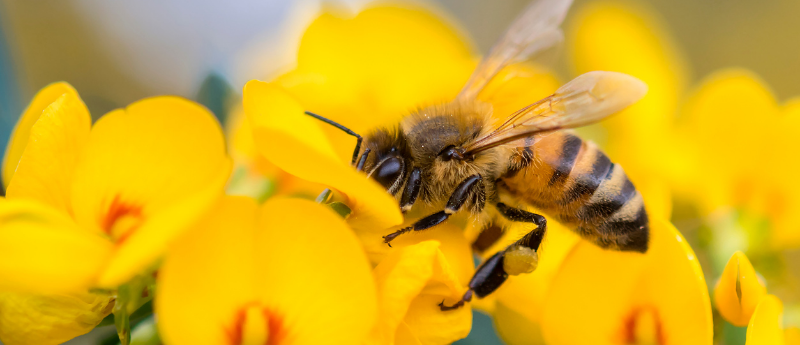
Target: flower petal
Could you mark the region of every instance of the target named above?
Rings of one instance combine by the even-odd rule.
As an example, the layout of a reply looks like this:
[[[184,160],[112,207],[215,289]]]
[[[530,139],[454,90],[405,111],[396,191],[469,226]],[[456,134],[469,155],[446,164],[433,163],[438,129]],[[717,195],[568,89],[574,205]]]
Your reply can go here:
[[[22,290],[40,293],[69,292],[85,290],[93,285],[97,276],[112,253],[112,244],[105,238],[80,228],[60,211],[38,202],[26,200],[4,200],[0,201],[0,286],[4,289]]]
[[[761,180],[764,173],[762,166],[771,166],[763,160],[769,155],[764,154],[765,148],[755,143],[770,142],[774,124],[778,119],[779,109],[773,96],[765,84],[750,72],[738,69],[731,69],[717,72],[706,79],[692,96],[687,104],[683,124],[679,129],[682,136],[679,140],[690,144],[694,149],[687,151],[687,156],[694,155],[691,166],[680,179],[684,181],[682,189],[683,193],[701,202],[702,211],[709,213],[722,206],[744,207],[756,199],[757,182]],[[741,164],[737,162],[743,157],[748,157],[749,164]],[[747,133],[747,140],[741,140],[741,133]],[[753,120],[754,114],[758,114],[759,120]]]
[[[166,344],[229,344],[237,310],[256,299],[255,288],[255,248],[254,243],[257,206],[254,200],[241,197],[224,197],[203,221],[197,223],[197,227],[180,237],[170,249],[158,276],[158,295],[155,306],[159,319],[159,331]]]
[[[791,345],[800,345],[800,328],[796,327],[788,327],[785,331],[785,340],[786,344]]]
[[[763,144],[770,148],[764,150],[768,156],[768,164],[775,169],[769,169],[770,178],[761,178],[767,185],[765,186],[763,211],[770,217],[773,223],[772,244],[775,248],[795,248],[800,247],[800,231],[796,231],[800,226],[800,184],[794,182],[792,172],[800,169],[800,161],[786,158],[794,154],[800,132],[800,97],[789,102],[784,106],[780,120],[772,129],[771,141]]]
[[[110,235],[120,246],[119,252],[109,264],[109,268],[100,281],[101,285],[111,287],[130,278],[155,260],[165,248],[166,244],[181,233],[207,209],[222,192],[230,167],[220,126],[209,111],[197,104],[178,97],[155,97],[136,102],[124,109],[116,110],[102,117],[92,129],[86,151],[76,170],[72,196],[75,218],[80,225]],[[124,232],[116,233],[121,224]]]
[[[577,73],[599,70],[623,72],[638,78],[648,85],[648,93],[643,99],[624,111],[603,122],[603,126],[608,130],[607,152],[618,163],[622,164],[628,174],[634,177],[644,177],[670,168],[671,161],[660,156],[658,160],[652,160],[653,152],[665,153],[673,142],[667,136],[672,125],[678,99],[682,95],[688,78],[685,63],[680,53],[676,48],[667,32],[654,15],[641,6],[626,6],[618,2],[600,1],[581,6],[567,30],[568,47]]]
[[[538,340],[543,343],[541,331],[542,314],[547,296],[553,280],[559,271],[564,260],[579,242],[580,238],[572,231],[554,221],[549,221],[547,234],[541,246],[538,267],[534,272],[510,277],[494,294],[497,299],[494,312],[495,324],[499,333],[508,344],[521,344],[521,339],[531,342]],[[526,232],[530,230],[530,225],[526,224],[522,230]],[[525,233],[513,237],[518,239]],[[526,327],[517,327],[524,324]]]
[[[755,271],[752,265],[744,254],[738,250],[733,255],[728,262],[714,291],[714,300],[716,307],[722,316],[729,322],[736,326],[741,327],[746,326],[750,321],[751,317],[759,302],[766,293],[766,288],[759,282]]]
[[[429,11],[407,5],[383,5],[367,8],[348,19],[330,13],[321,15],[308,27],[300,43],[297,69],[279,78],[278,82],[308,110],[321,114],[362,134],[380,125],[393,125],[410,110],[422,105],[452,100],[466,81],[476,64],[469,46],[457,30]],[[352,147],[351,140],[333,140],[339,157],[348,157]],[[326,133],[333,134],[335,130],[326,128]],[[346,138],[337,133],[336,138]]]
[[[53,84],[41,92],[31,106],[32,109],[50,93],[57,91],[64,92],[37,115],[39,119],[26,130],[22,128],[33,115],[25,114],[13,139],[9,150],[16,150],[19,144],[13,142],[27,132],[29,136],[28,141],[21,155],[17,159],[18,163],[8,163],[16,166],[16,171],[8,184],[7,197],[13,199],[21,198],[34,199],[71,214],[70,198],[72,178],[78,159],[87,143],[91,126],[91,119],[88,110],[76,92],[66,84]]]
[[[90,293],[81,293],[58,295],[40,295],[25,293],[0,292],[0,341],[7,345],[50,344],[60,344],[80,335],[87,333],[93,329],[110,313],[114,305],[112,297]]]
[[[339,160],[316,120],[303,114],[303,107],[278,86],[258,81],[250,81],[244,88],[244,103],[245,111],[253,127],[256,144],[261,153],[270,161],[286,171],[301,178],[333,187],[345,194],[348,198],[353,212],[351,218],[369,218],[373,226],[383,228],[402,223],[402,215],[395,199],[375,182],[367,178]]]
[[[356,237],[341,218],[329,208],[307,200],[297,199],[272,198],[261,207],[257,224],[256,253],[256,292],[271,315],[271,322],[281,325],[276,333],[270,330],[270,340],[274,336],[283,344],[356,344],[362,341],[374,324],[377,312],[375,284],[370,271],[370,265]]]
[[[4,188],[7,188],[21,158],[25,149],[29,142],[31,128],[37,121],[44,110],[64,94],[68,94],[73,96],[78,97],[77,93],[68,83],[62,82],[57,82],[49,85],[38,92],[20,117],[10,137],[3,162],[3,166],[2,179]]]
[[[386,344],[390,343],[407,344],[420,343],[429,344],[446,344],[468,336],[471,324],[471,311],[468,306],[451,311],[442,312],[437,305],[443,301],[448,304],[456,303],[466,290],[457,280],[446,259],[439,249],[440,241],[429,240],[394,250],[374,269],[375,278],[378,284],[379,314],[378,323],[369,337],[368,344]]]
[[[756,308],[750,321],[747,329],[746,340],[746,345],[781,345],[785,343],[784,332],[782,324],[783,309],[783,305],[780,299],[773,295],[767,295],[761,301]]]
[[[181,234],[192,224],[207,211],[222,194],[222,189],[228,177],[228,169],[220,171],[214,180],[208,181],[208,185],[194,193],[185,195],[183,199],[178,200],[154,213],[136,229],[134,234],[126,238],[122,244],[117,244],[116,251],[97,282],[100,286],[112,288],[127,281],[135,275],[145,270],[166,251],[168,244]]]
[[[712,318],[709,297],[700,266],[690,247],[673,226],[667,222],[654,219],[651,223],[650,248],[646,254],[605,251],[587,242],[581,242],[565,260],[551,287],[545,301],[542,329],[548,344],[615,344],[626,341],[636,341],[634,332],[640,319],[648,320],[656,330],[655,334],[667,344],[709,344],[712,340]],[[581,325],[581,332],[575,332],[574,326]]]

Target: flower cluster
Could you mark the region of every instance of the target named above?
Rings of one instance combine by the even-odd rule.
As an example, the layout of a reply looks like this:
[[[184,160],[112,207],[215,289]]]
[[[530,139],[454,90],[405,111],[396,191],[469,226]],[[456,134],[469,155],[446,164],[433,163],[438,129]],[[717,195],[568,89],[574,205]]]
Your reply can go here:
[[[439,308],[460,301],[476,268],[475,259],[485,259],[531,231],[526,225],[512,225],[493,242],[476,250],[482,229],[465,215],[419,234],[398,237],[389,248],[382,237],[414,221],[415,214],[403,215],[394,196],[350,165],[355,139],[304,114],[311,110],[364,135],[379,126],[393,126],[412,109],[453,100],[478,63],[471,46],[455,29],[426,10],[414,7],[372,6],[353,16],[326,13],[314,20],[302,36],[295,68],[269,81],[252,80],[244,86],[241,104],[226,123],[227,137],[212,113],[190,100],[166,96],[144,99],[104,115],[94,122],[78,93],[68,83],[49,84],[34,97],[12,133],[1,170],[6,194],[0,202],[0,339],[5,344],[58,344],[85,333],[112,317],[122,344],[130,344],[135,313],[153,305],[160,341],[168,344],[449,344],[469,335],[474,310],[491,315],[498,333],[508,344],[713,344],[721,322],[746,329],[747,344],[797,344],[800,331],[782,326],[782,300],[770,294],[748,258],[739,251],[723,266],[732,249],[745,243],[761,244],[752,251],[763,258],[800,244],[799,184],[789,182],[796,163],[790,159],[793,135],[800,132],[797,101],[779,105],[759,80],[741,70],[722,71],[703,82],[680,108],[688,79],[679,51],[645,11],[598,2],[580,9],[568,29],[567,41],[576,71],[611,70],[635,75],[651,86],[645,100],[585,134],[607,133],[601,143],[616,162],[622,164],[643,195],[651,219],[649,250],[644,254],[604,250],[582,239],[567,227],[550,219],[536,272],[511,277],[495,293],[451,311]],[[559,78],[537,65],[521,63],[507,67],[480,95],[500,119],[558,89]],[[672,213],[674,204],[690,206],[703,226],[688,229],[687,235],[717,237],[701,244],[697,255],[672,222],[689,219],[684,211]],[[720,237],[731,232],[752,237],[756,230],[734,230],[719,224],[732,220],[741,229],[766,218],[769,235],[758,241],[721,242]],[[711,300],[703,271],[720,277]]]

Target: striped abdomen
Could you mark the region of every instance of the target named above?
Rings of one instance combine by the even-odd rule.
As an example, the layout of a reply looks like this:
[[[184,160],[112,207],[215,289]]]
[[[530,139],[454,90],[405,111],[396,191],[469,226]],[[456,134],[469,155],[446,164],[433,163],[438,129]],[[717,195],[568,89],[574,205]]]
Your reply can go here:
[[[530,140],[532,146],[520,148],[512,159],[511,169],[507,175],[501,178],[500,185],[518,198],[540,209],[548,215],[571,227],[583,237],[604,248],[643,252],[647,251],[649,225],[642,197],[628,178],[621,166],[614,163],[592,143],[566,132],[555,132]]]

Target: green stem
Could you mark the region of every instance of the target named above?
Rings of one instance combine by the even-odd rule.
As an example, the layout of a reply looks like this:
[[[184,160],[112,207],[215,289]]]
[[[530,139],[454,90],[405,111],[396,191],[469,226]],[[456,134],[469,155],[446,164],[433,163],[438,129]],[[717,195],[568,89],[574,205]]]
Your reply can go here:
[[[130,289],[128,285],[123,285],[118,288],[117,297],[113,311],[114,317],[114,321],[119,339],[121,345],[130,345],[130,320],[128,308],[128,303],[130,299]]]

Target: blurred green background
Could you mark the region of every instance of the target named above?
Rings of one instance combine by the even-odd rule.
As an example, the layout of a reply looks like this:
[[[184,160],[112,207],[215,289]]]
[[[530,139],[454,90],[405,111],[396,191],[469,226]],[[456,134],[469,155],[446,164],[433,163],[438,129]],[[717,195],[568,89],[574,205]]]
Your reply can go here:
[[[144,97],[162,94],[175,94],[200,101],[221,117],[224,113],[223,94],[237,92],[248,79],[269,78],[290,66],[301,31],[320,9],[319,1],[256,1],[222,2],[181,0],[128,2],[91,0],[25,1],[1,0],[0,5],[0,149],[4,149],[9,133],[21,111],[37,90],[51,82],[64,80],[76,87],[95,117]],[[755,72],[770,86],[780,101],[800,94],[800,7],[800,1],[792,0],[622,0],[626,3],[650,8],[682,49],[693,82],[720,68],[739,66]],[[482,1],[476,0],[440,0],[431,2],[471,36],[480,52],[485,52],[529,1],[525,0]],[[458,344],[500,344],[487,316],[476,313],[472,335]],[[68,344],[96,344],[99,339],[113,337],[113,329],[107,327],[72,341]],[[336,1],[337,6],[358,7],[369,1]],[[592,0],[575,0],[575,8]],[[556,59],[555,68],[567,69]],[[714,278],[707,277],[710,286]]]

